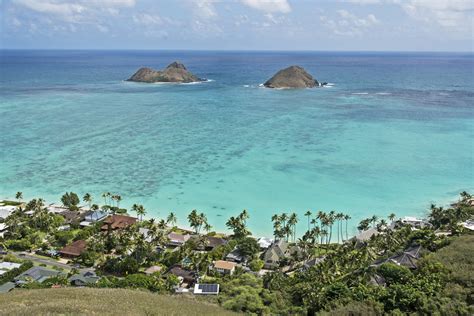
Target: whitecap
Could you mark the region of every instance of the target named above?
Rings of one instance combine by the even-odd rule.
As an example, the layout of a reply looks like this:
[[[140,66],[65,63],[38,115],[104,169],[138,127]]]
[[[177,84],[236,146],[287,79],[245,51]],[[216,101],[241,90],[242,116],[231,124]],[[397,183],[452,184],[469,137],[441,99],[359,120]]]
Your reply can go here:
[[[390,95],[393,93],[385,92],[379,92],[374,94],[378,95]]]
[[[243,85],[243,87],[247,87],[246,88],[250,87],[250,85]]]
[[[370,93],[366,92],[358,92],[356,93],[352,93],[352,95],[367,95]]]

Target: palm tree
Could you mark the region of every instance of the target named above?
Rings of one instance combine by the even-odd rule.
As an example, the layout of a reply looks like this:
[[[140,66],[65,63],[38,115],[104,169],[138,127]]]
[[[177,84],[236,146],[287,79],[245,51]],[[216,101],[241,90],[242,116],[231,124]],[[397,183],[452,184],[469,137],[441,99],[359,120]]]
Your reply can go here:
[[[105,193],[102,193],[101,197],[104,198],[104,205],[107,205],[107,193],[103,192]]]
[[[198,233],[199,223],[199,216],[197,212],[197,210],[193,209],[195,210],[190,211],[192,212],[187,216],[190,225],[195,231],[195,233]]]
[[[89,207],[89,209],[91,209],[92,197],[89,193],[86,193],[83,197],[83,201],[87,203],[88,203]]]
[[[297,214],[293,212],[293,213],[289,216],[288,225],[292,231],[293,238],[293,242],[295,242],[296,234],[296,225],[298,221]]]
[[[337,222],[337,235],[338,245],[340,242],[340,237],[342,233],[342,228],[341,226],[344,215],[343,213],[336,213],[335,215],[335,219]],[[342,235],[342,240],[344,239]]]
[[[175,214],[172,212],[170,212],[168,216],[166,221],[173,226],[175,226],[177,222],[177,218]]]
[[[208,233],[212,230],[212,226],[206,221],[204,224],[204,230]]]
[[[396,217],[397,216],[393,213],[391,213],[388,217],[389,220],[393,222]]]
[[[117,204],[117,208],[119,208],[120,200],[121,202],[122,198],[120,195],[115,195],[115,199]]]
[[[135,213],[136,211],[137,217],[141,218],[140,219],[140,221],[142,221],[143,217],[146,213],[146,211],[143,205],[134,204],[132,205],[132,209]]]
[[[347,213],[345,216],[344,214],[345,225],[346,223],[345,227],[346,233],[346,240],[348,240],[348,220],[352,219],[351,218],[351,215],[350,217]]]
[[[374,227],[375,227],[376,224],[378,220],[378,216],[374,215],[373,215],[370,220]]]
[[[307,217],[308,227],[308,231],[310,231],[310,218],[312,214],[310,210],[309,210],[303,215]]]
[[[23,193],[21,192],[17,192],[15,196],[15,197],[18,201],[18,203],[19,201],[20,203],[23,198]]]
[[[239,215],[239,217],[243,222],[244,226],[246,226],[246,222],[249,217],[249,215],[247,211],[247,210],[244,209]]]

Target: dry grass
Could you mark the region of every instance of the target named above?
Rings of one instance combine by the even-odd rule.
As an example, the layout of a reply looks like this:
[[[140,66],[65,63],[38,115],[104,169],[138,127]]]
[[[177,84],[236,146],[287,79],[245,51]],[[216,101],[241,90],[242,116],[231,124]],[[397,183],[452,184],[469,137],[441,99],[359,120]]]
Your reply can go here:
[[[148,292],[137,290],[115,289],[69,288],[61,288],[59,289],[21,290],[15,290],[7,294],[0,295],[0,315],[7,315],[121,315],[236,315],[217,306],[200,301],[191,297],[158,295]]]

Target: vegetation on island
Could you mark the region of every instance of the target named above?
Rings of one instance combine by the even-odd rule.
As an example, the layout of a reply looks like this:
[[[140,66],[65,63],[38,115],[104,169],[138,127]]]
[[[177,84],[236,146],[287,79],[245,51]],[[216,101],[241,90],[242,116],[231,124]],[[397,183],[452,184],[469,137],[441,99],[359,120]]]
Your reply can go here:
[[[226,225],[233,234],[223,237],[225,243],[209,248],[209,238],[217,236],[204,213],[193,209],[186,218],[193,231],[178,229],[176,215],[172,212],[163,219],[144,218],[147,212],[143,205],[135,204],[130,209],[139,220],[121,229],[113,229],[101,220],[84,227],[76,222],[69,223],[68,229],[64,231],[65,217],[50,212],[42,199],[34,199],[26,203],[21,203],[22,194],[17,194],[17,208],[5,220],[6,230],[1,241],[4,247],[15,254],[21,251],[46,252],[59,249],[75,241],[83,240],[87,241],[87,249],[76,258],[71,260],[71,264],[94,268],[101,277],[99,281],[87,286],[104,289],[139,289],[161,294],[172,294],[182,281],[172,273],[166,273],[171,267],[178,266],[189,271],[202,283],[216,283],[220,285],[219,296],[203,296],[195,299],[215,303],[228,310],[259,315],[383,315],[433,314],[452,315],[470,315],[474,313],[473,256],[474,235],[461,224],[474,218],[473,198],[463,191],[458,202],[447,208],[431,205],[426,221],[415,225],[401,221],[392,213],[385,218],[373,217],[360,221],[358,228],[364,237],[349,238],[347,226],[351,216],[335,211],[308,211],[302,215],[308,230],[297,233],[298,213],[274,214],[272,218],[274,240],[286,243],[288,248],[274,267],[262,269],[267,264],[263,250],[246,225],[250,215],[246,210],[229,218]],[[104,206],[95,205],[91,194],[85,194],[82,199],[90,210],[98,210],[113,214],[127,214],[128,210],[119,207],[121,197],[115,194],[103,193]],[[213,262],[224,259],[231,253],[238,253],[242,261],[231,275],[219,273],[212,268]],[[77,273],[74,266],[67,274],[54,277],[40,284],[35,281],[22,286],[29,289],[70,285],[67,277]],[[77,193],[68,192],[62,198],[63,205],[71,212],[82,212]],[[178,235],[188,234],[192,237],[175,247],[169,247],[171,231]],[[161,267],[160,271],[145,275],[144,270],[152,266]],[[20,272],[16,271],[8,275],[9,281]],[[72,289],[60,289],[53,291],[67,293]],[[21,269],[32,264],[25,260]],[[11,295],[30,295],[15,291]],[[135,292],[147,296],[147,292]]]

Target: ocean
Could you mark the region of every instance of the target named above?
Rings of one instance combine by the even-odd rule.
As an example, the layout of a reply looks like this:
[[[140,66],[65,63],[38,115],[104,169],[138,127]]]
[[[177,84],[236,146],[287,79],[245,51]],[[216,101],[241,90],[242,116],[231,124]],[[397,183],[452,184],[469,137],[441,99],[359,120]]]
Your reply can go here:
[[[179,225],[187,226],[186,216],[193,208],[206,214],[211,225],[218,231],[224,231],[226,220],[246,208],[250,215],[249,227],[256,236],[272,235],[271,216],[276,213],[297,212],[300,220],[297,233],[302,233],[308,223],[303,214],[308,210],[338,211],[352,215],[350,233],[354,235],[358,221],[373,214],[384,216],[389,214],[424,216],[431,203],[445,204],[455,199],[461,190],[474,191],[473,145],[474,133],[474,54],[467,53],[298,52],[130,51],[26,51],[2,50],[0,67],[0,198],[11,198],[20,190],[26,198],[43,197],[52,202],[58,201],[63,192],[91,193],[98,204],[102,201],[101,192],[121,194],[123,207],[139,202],[145,206],[148,217],[165,217],[171,210],[177,214]],[[183,62],[190,71],[210,81],[197,84],[144,84],[124,81],[140,67],[163,68],[175,60]],[[290,65],[301,65],[320,81],[330,83],[328,87],[298,90],[277,90],[262,88],[261,84],[280,69]]]

